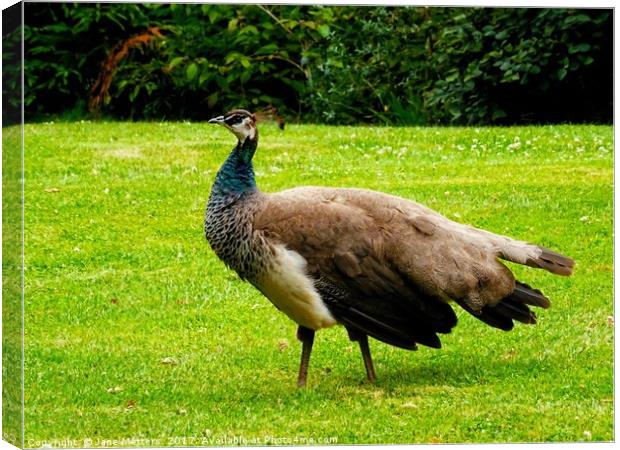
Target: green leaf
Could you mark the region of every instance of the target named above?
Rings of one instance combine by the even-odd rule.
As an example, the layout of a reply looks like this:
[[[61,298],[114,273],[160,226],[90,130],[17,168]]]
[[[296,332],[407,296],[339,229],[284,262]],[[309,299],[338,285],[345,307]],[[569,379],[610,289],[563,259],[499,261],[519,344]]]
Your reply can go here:
[[[198,73],[198,68],[197,64],[193,63],[192,63],[187,67],[186,72],[186,76],[188,81],[191,81],[195,79]]]
[[[168,65],[168,70],[172,70],[182,62],[184,61],[185,57],[181,56],[180,56],[172,59]]]
[[[506,117],[507,115],[504,110],[501,109],[497,109],[493,111],[492,116],[492,120],[496,121],[495,120]]]
[[[462,112],[459,107],[455,105],[452,105],[448,107],[448,110],[451,115],[452,115],[452,119],[455,120],[462,116]]]
[[[512,64],[513,63],[509,60],[505,60],[500,66],[500,70],[505,71],[509,70]]]
[[[581,14],[577,15],[572,15],[567,17],[564,22],[565,26],[568,28],[572,27],[579,24],[586,23],[590,21],[590,17],[584,14]]]
[[[557,73],[557,74],[559,80],[563,80],[566,76],[567,74],[567,70],[564,68],[560,68]]]
[[[256,54],[262,55],[267,54],[271,54],[277,51],[278,49],[278,45],[273,43],[271,43],[262,47],[256,51]]]
[[[207,103],[209,108],[213,108],[216,104],[218,100],[218,93],[219,92],[215,91],[207,97]]]
[[[237,27],[238,21],[237,17],[233,19],[231,19],[228,24],[228,31],[231,32],[235,31]]]
[[[589,51],[591,47],[588,43],[581,43],[576,45],[570,46],[567,51],[571,54],[580,53]]]
[[[141,88],[141,86],[140,85],[136,85],[133,90],[129,97],[130,101],[134,101],[137,97]]]
[[[328,25],[324,24],[323,24],[319,26],[318,26],[317,30],[322,37],[328,37],[330,32],[330,28]]]
[[[259,34],[258,30],[255,26],[251,25],[248,25],[240,30],[239,34],[251,34],[255,35]]]
[[[313,21],[305,21],[301,23],[304,25],[302,26],[304,26],[311,29],[316,29],[317,27],[316,23]]]
[[[449,76],[446,76],[445,81],[450,82],[452,82],[458,79],[459,77],[459,72],[457,71],[452,71],[452,72],[447,75]]]
[[[251,67],[251,61],[245,56],[241,55],[239,59],[239,61],[243,67],[247,69]]]
[[[241,74],[240,81],[243,84],[247,83],[250,79],[252,75],[253,74],[249,71],[245,71]]]
[[[205,6],[208,11],[208,15],[210,23],[212,24],[216,22],[220,17],[220,13],[216,9],[211,6],[213,5],[202,5],[203,13],[205,10]]]
[[[199,86],[202,86],[206,81],[210,79],[211,75],[208,71],[203,71],[200,75],[198,81]]]

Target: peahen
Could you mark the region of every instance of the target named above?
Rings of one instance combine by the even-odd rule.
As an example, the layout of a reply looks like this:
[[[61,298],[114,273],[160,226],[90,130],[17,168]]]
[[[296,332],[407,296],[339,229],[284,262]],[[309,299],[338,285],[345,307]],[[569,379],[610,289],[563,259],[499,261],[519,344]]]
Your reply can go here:
[[[303,345],[298,380],[299,387],[305,385],[315,331],[341,323],[347,329],[350,339],[359,343],[368,379],[373,382],[376,378],[368,344],[368,336],[401,348],[415,350],[418,344],[440,349],[439,333],[449,333],[458,321],[449,301],[453,301],[478,319],[501,330],[512,330],[514,320],[533,325],[537,318],[528,306],[549,307],[549,300],[538,290],[516,280],[511,272],[499,259],[543,269],[555,274],[568,276],[573,272],[573,260],[548,249],[454,222],[419,204],[402,198],[370,190],[320,187],[302,187],[271,194],[261,192],[256,185],[252,162],[259,141],[255,115],[243,110],[233,110],[208,122],[225,126],[239,141],[218,172],[208,201],[205,220],[205,234],[210,245],[220,259],[261,292],[278,308],[298,324],[297,336]]]

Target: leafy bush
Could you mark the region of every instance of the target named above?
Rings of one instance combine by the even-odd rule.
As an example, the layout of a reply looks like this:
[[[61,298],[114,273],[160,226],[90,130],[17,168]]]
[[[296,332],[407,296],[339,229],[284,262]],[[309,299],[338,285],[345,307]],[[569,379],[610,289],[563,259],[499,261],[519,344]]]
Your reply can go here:
[[[329,31],[328,25],[316,22],[312,17],[321,15],[321,7],[310,10],[306,7],[267,7],[252,5],[234,7],[219,5],[170,5],[169,24],[164,39],[143,52],[134,52],[119,70],[117,76],[119,80],[111,94],[115,101],[111,109],[116,115],[122,116],[124,111],[130,111],[131,117],[166,117],[172,112],[177,117],[204,118],[222,110],[241,105],[251,108],[264,107],[269,104],[288,111],[297,109],[302,96],[306,94],[309,63],[315,56],[311,46]]]
[[[377,122],[411,124],[420,124],[426,121],[421,109],[421,94],[428,83],[426,79],[424,34],[418,24],[425,13],[425,9],[406,7],[399,8],[377,7],[372,8],[344,7],[338,9],[338,19],[323,50],[323,57],[316,66],[312,75],[308,108],[315,120],[333,123]]]
[[[611,15],[606,10],[522,9],[498,9],[464,9],[461,14],[443,17],[443,27],[437,35],[428,63],[433,72],[434,84],[424,95],[429,118],[438,122],[450,121],[465,123],[561,120],[604,120],[611,117],[612,60],[611,47]]]
[[[140,5],[130,4],[86,4],[65,3],[51,4],[25,3],[25,42],[25,108],[27,117],[37,116],[43,114],[56,114],[72,110],[84,113],[89,88],[99,72],[101,62],[105,59],[108,49],[116,44],[120,36],[129,35],[147,26],[149,21]]]
[[[26,37],[25,97],[26,117],[31,119],[51,114],[80,118],[88,111],[117,118],[146,119],[203,119],[232,107],[258,109],[272,105],[287,115],[306,121],[334,123],[393,123],[397,124],[554,122],[569,121],[612,121],[612,13],[608,10],[462,8],[278,6],[246,5],[26,3]],[[16,58],[18,37],[15,32],[3,37],[5,63]],[[5,90],[18,87],[20,70],[7,67],[3,75]],[[155,28],[158,35],[144,37]]]
[[[610,120],[612,115],[612,34],[611,13],[605,10],[442,8],[377,8],[350,8],[342,16],[325,50],[325,59],[318,67],[313,80],[311,111],[321,114],[321,120],[337,122],[380,121],[395,123],[485,123]]]

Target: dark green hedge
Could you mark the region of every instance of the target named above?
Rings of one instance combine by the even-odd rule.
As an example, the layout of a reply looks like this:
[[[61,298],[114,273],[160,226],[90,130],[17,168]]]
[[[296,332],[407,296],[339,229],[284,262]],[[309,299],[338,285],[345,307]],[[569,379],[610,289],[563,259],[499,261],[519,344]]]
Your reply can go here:
[[[262,6],[251,5],[71,4],[26,3],[26,116],[32,120],[52,115],[78,118],[88,114],[88,95],[112,49],[156,26],[158,34],[145,43],[129,47],[112,74],[110,86],[100,97],[99,115],[125,119],[204,119],[233,107],[255,109],[273,105],[290,119],[331,123],[388,123],[413,124],[446,123],[610,122],[612,118],[612,10],[383,7]],[[4,68],[4,89],[15,89],[19,80],[17,68]],[[15,35],[4,35],[5,60],[11,60]]]

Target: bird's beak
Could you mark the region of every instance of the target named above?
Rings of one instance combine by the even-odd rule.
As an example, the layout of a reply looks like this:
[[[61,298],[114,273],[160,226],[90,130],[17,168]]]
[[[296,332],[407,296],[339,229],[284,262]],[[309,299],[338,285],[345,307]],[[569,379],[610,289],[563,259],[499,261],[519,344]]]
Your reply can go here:
[[[217,116],[219,117],[215,117],[209,120],[208,123],[222,124],[224,121],[224,116]]]

